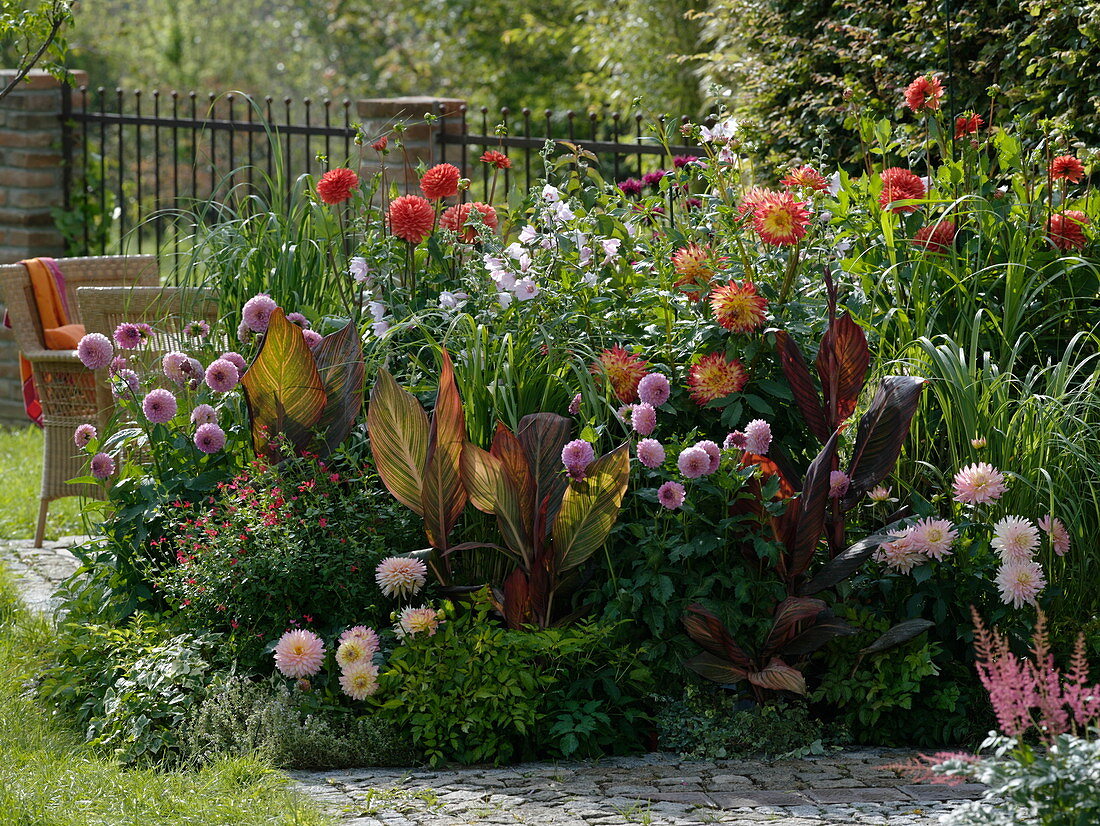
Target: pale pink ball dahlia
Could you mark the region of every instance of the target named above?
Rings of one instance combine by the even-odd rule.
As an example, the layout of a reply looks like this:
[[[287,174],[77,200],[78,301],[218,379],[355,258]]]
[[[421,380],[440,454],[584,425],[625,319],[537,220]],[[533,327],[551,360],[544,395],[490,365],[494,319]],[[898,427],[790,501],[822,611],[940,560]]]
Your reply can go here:
[[[588,466],[594,461],[594,448],[587,440],[579,439],[570,442],[564,446],[561,457],[563,463],[571,477],[575,479],[583,479]]]
[[[668,481],[661,485],[658,491],[658,502],[664,507],[668,509],[673,510],[680,508],[684,503],[686,496],[686,492],[684,486],[678,482]]]
[[[685,449],[679,455],[677,461],[678,468],[685,478],[692,479],[701,477],[709,473],[711,462],[710,458],[706,451],[696,445]]]
[[[239,375],[243,375],[247,367],[247,363],[241,355],[233,351],[229,351],[221,354],[220,358],[229,361],[237,368]]]
[[[85,367],[91,370],[97,370],[108,366],[111,362],[114,355],[114,348],[109,339],[101,333],[91,333],[84,335],[78,343],[77,350],[78,357]]]
[[[655,428],[656,424],[656,412],[654,408],[651,404],[644,402],[633,405],[631,413],[631,423],[634,431],[643,436],[647,436],[651,434]]]
[[[643,439],[638,442],[636,449],[636,454],[639,461],[648,468],[654,469],[659,467],[663,464],[666,455],[663,446],[657,441],[653,439]]]
[[[217,423],[217,412],[210,404],[199,404],[193,410],[190,418],[192,424],[197,425],[195,426],[212,423]]]
[[[270,322],[270,318],[277,305],[275,301],[268,294],[260,293],[248,300],[242,310],[242,322],[250,330],[257,333],[261,333],[266,331]]]
[[[416,594],[426,583],[427,567],[422,561],[407,557],[391,557],[381,561],[376,568],[375,577],[377,583],[385,596],[389,597],[402,598]]]
[[[656,408],[668,401],[671,390],[669,380],[664,375],[657,373],[649,373],[638,382],[638,392],[640,401]]]
[[[217,359],[208,366],[205,372],[205,381],[208,387],[216,392],[223,393],[229,392],[237,386],[240,377],[236,366],[227,359]]]
[[[187,354],[178,351],[174,351],[166,354],[162,359],[162,369],[166,377],[179,384],[183,384],[190,376],[191,368],[190,363],[191,359]]]
[[[197,428],[194,438],[194,444],[202,453],[211,454],[216,453],[224,448],[226,441],[226,433],[215,423],[204,423]]]
[[[142,404],[143,413],[150,422],[157,424],[167,423],[174,417],[177,411],[177,402],[175,396],[166,389],[159,388],[151,391],[144,397]]]
[[[285,632],[279,640],[274,649],[274,656],[276,667],[284,676],[292,678],[303,678],[313,676],[319,672],[323,664],[325,649],[323,641],[312,631],[298,629]]]
[[[93,425],[85,423],[80,425],[75,429],[73,437],[74,443],[77,447],[83,449],[89,444],[91,440],[97,438],[97,429]]]
[[[107,479],[115,473],[116,468],[114,460],[106,453],[101,452],[93,456],[90,463],[91,472],[94,477],[101,480]]]
[[[743,448],[749,452],[760,455],[766,455],[772,441],[772,433],[770,425],[766,420],[756,419],[749,422],[746,426],[744,432],[745,443]]]
[[[721,450],[715,442],[708,440],[703,440],[695,444],[694,447],[701,449],[707,454],[709,461],[709,465],[705,475],[713,474],[719,469],[721,460]]]
[[[747,450],[748,441],[745,433],[739,430],[730,432],[726,437],[723,444],[723,448],[727,450]]]
[[[836,470],[830,472],[830,479],[829,496],[833,498],[842,498],[847,492],[850,485],[850,477],[843,471]]]

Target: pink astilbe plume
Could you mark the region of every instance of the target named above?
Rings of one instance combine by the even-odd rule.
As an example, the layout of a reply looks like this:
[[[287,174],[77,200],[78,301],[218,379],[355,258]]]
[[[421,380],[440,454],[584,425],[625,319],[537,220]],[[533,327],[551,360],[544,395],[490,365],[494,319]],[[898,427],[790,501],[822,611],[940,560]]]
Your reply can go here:
[[[1100,725],[1100,685],[1089,685],[1083,635],[1079,637],[1067,674],[1061,673],[1055,665],[1048,641],[1045,615],[1039,611],[1030,659],[1019,658],[1012,653],[1007,638],[995,630],[986,628],[974,609],[976,665],[980,680],[989,694],[1001,731],[1010,737],[1019,737],[1033,727],[1047,743],[1062,734]]]

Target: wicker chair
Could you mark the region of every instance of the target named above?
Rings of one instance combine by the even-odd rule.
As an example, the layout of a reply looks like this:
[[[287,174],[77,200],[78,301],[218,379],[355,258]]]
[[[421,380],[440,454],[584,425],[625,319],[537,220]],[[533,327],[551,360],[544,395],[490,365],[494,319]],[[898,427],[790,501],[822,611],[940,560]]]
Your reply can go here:
[[[99,487],[89,485],[69,485],[66,481],[87,473],[87,456],[75,448],[72,438],[74,428],[79,424],[96,420],[99,414],[95,377],[81,364],[74,351],[47,350],[28,273],[23,264],[0,265],[0,283],[19,347],[31,365],[42,408],[45,439],[39,513],[35,535],[35,547],[42,546],[49,502],[67,496],[100,496]],[[112,256],[59,259],[58,263],[64,275],[71,323],[81,323],[77,300],[77,291],[80,286],[129,284],[155,286],[160,280],[155,256]]]
[[[217,331],[219,310],[216,292],[204,289],[169,287],[89,287],[79,287],[77,294],[81,317],[88,333],[98,332],[110,337],[118,325],[124,322],[146,322],[154,328],[153,336],[134,355],[148,369],[159,369],[160,358],[166,353],[177,350],[190,351],[195,341],[185,334],[184,326],[193,320],[203,320]],[[101,432],[106,432],[113,414],[113,401],[105,368],[97,372],[96,390]],[[207,343],[216,346],[227,342],[214,340]]]

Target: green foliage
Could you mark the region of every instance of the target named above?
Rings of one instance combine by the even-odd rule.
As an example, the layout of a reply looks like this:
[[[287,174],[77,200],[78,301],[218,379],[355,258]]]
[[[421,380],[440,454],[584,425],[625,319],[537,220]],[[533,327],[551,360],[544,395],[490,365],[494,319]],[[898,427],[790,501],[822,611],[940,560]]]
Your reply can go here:
[[[0,101],[22,82],[28,72],[40,64],[46,70],[58,77],[64,77],[65,73],[62,65],[67,49],[65,37],[66,29],[73,23],[73,3],[66,0],[0,0],[0,56],[8,67],[15,70],[15,74],[0,90]]]
[[[435,635],[409,636],[392,654],[381,677],[384,714],[411,733],[413,742],[433,764],[451,760],[463,763],[499,763],[531,757],[536,754],[577,757],[637,749],[646,718],[641,700],[651,682],[649,671],[612,643],[612,626],[582,623],[566,628],[514,631],[496,625],[490,618],[491,605],[482,591],[470,609],[452,610]]]
[[[344,710],[328,709],[320,711],[303,707],[300,694],[282,685],[273,688],[271,684],[238,677],[213,686],[187,721],[182,738],[182,749],[187,756],[206,762],[222,757],[257,753],[276,766],[300,769],[327,769],[359,766],[412,765],[418,762],[418,755],[409,744],[407,736],[384,716],[377,713],[356,717]]]
[[[822,754],[825,748],[826,734],[821,723],[812,718],[806,706],[797,703],[756,706],[736,700],[733,696],[709,686],[688,685],[682,698],[663,700],[656,715],[659,747],[695,759],[734,759],[764,756],[776,757],[793,752]]]
[[[179,747],[179,729],[208,680],[210,649],[220,642],[212,635],[173,634],[164,624],[140,612],[123,626],[88,624],[85,618],[67,617],[58,628],[56,647],[58,661],[46,674],[42,687],[43,694],[67,712],[84,732],[89,743],[102,749],[120,762],[145,764],[172,759]]]
[[[218,492],[212,503],[191,503],[174,511],[174,525],[164,537],[174,562],[153,576],[159,591],[179,613],[177,620],[190,629],[216,629],[229,634],[240,656],[253,665],[260,656],[258,637],[267,640],[297,623],[326,632],[361,623],[386,626],[390,607],[383,605],[372,574],[378,562],[409,541],[410,519],[383,494],[376,477],[360,464],[365,446],[361,437],[327,464],[311,459],[290,459],[277,466],[254,466]]]

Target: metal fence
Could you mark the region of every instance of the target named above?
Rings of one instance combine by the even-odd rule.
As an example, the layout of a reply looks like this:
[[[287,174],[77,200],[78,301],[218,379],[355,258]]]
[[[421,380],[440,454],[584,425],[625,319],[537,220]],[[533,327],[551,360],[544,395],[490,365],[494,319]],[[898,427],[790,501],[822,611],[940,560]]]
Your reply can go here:
[[[296,180],[304,173],[316,173],[331,165],[358,165],[360,128],[354,101],[256,99],[234,94],[154,92],[80,88],[75,101],[67,88],[62,93],[62,142],[65,166],[65,203],[57,221],[69,243],[69,254],[100,254],[111,252],[178,252],[186,236],[177,218],[181,214],[195,215],[211,204],[231,204],[238,212],[280,197],[290,197]],[[510,160],[498,198],[520,183],[527,189],[544,174],[543,150],[548,140],[558,141],[557,150],[583,149],[609,180],[638,175],[668,165],[671,155],[698,153],[698,148],[685,145],[664,146],[652,139],[642,114],[551,112],[520,111],[458,108],[449,112],[441,106],[437,116],[428,120],[427,163],[453,162],[472,183],[467,198],[490,201],[490,169],[477,160],[489,148],[503,152]],[[367,144],[381,135],[363,134]]]

